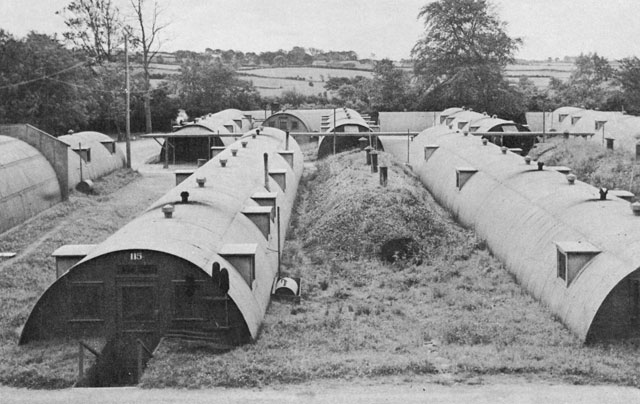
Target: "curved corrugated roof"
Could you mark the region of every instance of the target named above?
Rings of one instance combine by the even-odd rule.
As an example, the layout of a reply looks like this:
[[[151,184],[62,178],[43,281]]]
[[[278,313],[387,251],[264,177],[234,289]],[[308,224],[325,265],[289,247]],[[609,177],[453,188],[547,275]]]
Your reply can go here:
[[[73,189],[81,180],[92,179],[96,179],[115,171],[125,166],[126,162],[126,158],[122,150],[116,146],[115,141],[107,135],[97,132],[86,131],[58,137],[59,140],[70,146],[69,151],[69,187]],[[86,148],[90,148],[90,161],[86,161],[76,152],[72,149],[78,149],[79,147]],[[113,145],[115,152],[111,152],[105,143],[109,143]],[[82,169],[79,167],[82,163]]]
[[[15,138],[0,135],[0,193],[0,232],[3,232],[61,201],[61,189],[55,171],[49,162],[38,150],[24,142]]]
[[[310,123],[305,118],[304,114],[300,114],[295,110],[288,111],[278,112],[272,115],[267,119],[263,123],[264,126],[270,126],[270,123],[273,122],[277,123],[278,118],[285,116],[286,117],[292,117],[297,119],[301,121],[305,128],[300,128],[299,131],[308,132],[313,132],[312,127]]]
[[[554,117],[552,127],[556,132],[581,133],[592,133],[595,135],[589,139],[605,145],[605,139],[614,139],[614,148],[620,148],[635,154],[635,146],[640,138],[640,117],[627,115],[617,111],[604,111],[588,110],[570,107],[562,107],[553,112]],[[566,116],[566,118],[559,122],[559,116]],[[604,125],[596,122],[606,122]]]
[[[150,250],[163,252],[190,262],[210,275],[213,262],[217,262],[229,269],[230,286],[229,294],[243,315],[253,338],[256,337],[270,298],[271,286],[277,270],[277,236],[266,239],[250,219],[241,213],[244,206],[258,206],[251,198],[254,193],[265,190],[264,183],[263,153],[269,152],[271,169],[284,169],[288,178],[286,192],[280,189],[275,181],[270,180],[270,189],[277,192],[277,204],[280,208],[282,226],[286,230],[303,166],[303,157],[295,140],[289,139],[290,150],[294,151],[294,168],[290,167],[277,152],[284,149],[285,136],[283,131],[267,127],[254,139],[248,134],[241,139],[249,142],[245,149],[237,141],[233,147],[239,149],[236,157],[231,156],[230,147],[223,151],[152,205],[142,214],[99,245],[88,255],[65,274],[66,277],[74,271],[81,271],[84,264],[112,252],[128,250]],[[252,291],[238,271],[218,254],[224,244],[258,243],[255,278],[258,286]],[[175,210],[172,219],[165,219],[161,209],[165,204],[174,204]],[[183,190],[189,192],[189,204],[179,204]],[[200,177],[205,177],[207,181],[204,188],[200,188],[195,181]],[[228,159],[227,167],[222,168],[219,163],[220,159]],[[51,288],[61,280],[63,276]]]
[[[464,225],[473,227],[481,238],[486,240],[492,252],[501,259],[527,290],[547,305],[574,332],[583,340],[587,338],[601,308],[616,286],[640,267],[640,218],[633,216],[627,202],[611,196],[607,201],[599,201],[598,189],[580,182],[570,186],[564,175],[552,170],[538,171],[535,166],[526,164],[520,156],[512,153],[502,154],[499,147],[490,143],[483,147],[480,138],[460,134],[443,126],[425,130],[412,143],[410,163],[422,181],[440,203],[453,212]],[[586,265],[569,286],[558,277],[556,246],[558,242],[587,242],[602,251]],[[456,168],[469,167],[477,170],[460,190],[456,186]],[[406,145],[393,139],[385,139],[385,149],[404,159],[406,155]],[[425,161],[423,148],[428,145],[438,145],[436,151]]]

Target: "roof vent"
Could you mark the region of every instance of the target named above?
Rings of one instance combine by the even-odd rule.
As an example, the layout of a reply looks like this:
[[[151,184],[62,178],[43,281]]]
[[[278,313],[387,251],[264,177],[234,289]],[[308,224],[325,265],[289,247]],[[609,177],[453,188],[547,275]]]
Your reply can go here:
[[[165,218],[172,218],[172,217],[174,210],[174,206],[170,204],[169,204],[162,206],[162,211],[164,214]]]
[[[238,150],[237,148],[231,148],[230,151],[231,149],[231,153],[233,157],[237,156]]]
[[[466,183],[477,171],[475,168],[467,167],[458,167],[460,168],[456,168],[456,186],[460,191],[462,188]]]
[[[221,167],[226,167],[227,161],[227,159],[221,159],[219,160]]]
[[[570,185],[574,185],[574,184],[576,180],[576,176],[573,174],[568,174],[566,178],[567,180]]]
[[[246,148],[248,143],[248,141],[244,140],[246,141],[241,141],[242,148]]]
[[[557,252],[557,277],[563,281],[567,287],[573,282],[582,270],[591,260],[594,257],[601,252],[601,251],[587,241],[579,241],[577,242],[556,242]]]
[[[630,204],[631,209],[634,215],[639,216],[640,216],[640,202],[635,202]]]
[[[180,193],[181,201],[181,203],[186,204],[189,202],[189,192],[185,191],[184,191]]]
[[[542,171],[544,166],[544,162],[538,161],[537,163],[538,171]]]
[[[606,188],[599,188],[600,201],[601,200],[606,200],[608,192],[608,189]]]
[[[530,163],[532,159],[529,155],[526,155],[524,158],[525,164],[530,165]]]
[[[205,185],[206,181],[206,177],[198,177],[197,179],[196,177],[196,182],[200,188],[203,188]]]

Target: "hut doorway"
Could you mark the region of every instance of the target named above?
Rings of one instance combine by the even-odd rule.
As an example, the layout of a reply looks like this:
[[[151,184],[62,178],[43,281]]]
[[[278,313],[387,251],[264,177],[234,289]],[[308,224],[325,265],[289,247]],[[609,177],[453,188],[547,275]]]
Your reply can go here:
[[[144,279],[116,278],[117,304],[116,337],[114,342],[115,350],[114,356],[118,375],[119,384],[127,384],[136,383],[141,375],[139,374],[151,356],[151,352],[158,344],[161,332],[160,311],[158,295],[158,283],[156,277],[148,277]]]

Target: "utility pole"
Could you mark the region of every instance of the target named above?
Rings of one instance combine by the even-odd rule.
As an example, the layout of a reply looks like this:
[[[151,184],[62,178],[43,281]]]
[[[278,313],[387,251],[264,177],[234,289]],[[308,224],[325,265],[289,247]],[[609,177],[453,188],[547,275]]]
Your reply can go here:
[[[129,68],[128,45],[128,33],[125,33],[124,43],[125,49],[125,71],[126,87],[125,91],[126,125],[126,167],[131,169],[131,148],[130,139],[131,135],[130,120],[130,87]]]

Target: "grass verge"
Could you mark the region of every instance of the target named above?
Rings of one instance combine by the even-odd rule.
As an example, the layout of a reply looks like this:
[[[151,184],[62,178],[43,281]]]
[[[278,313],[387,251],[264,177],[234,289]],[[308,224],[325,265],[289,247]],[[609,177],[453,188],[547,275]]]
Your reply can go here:
[[[302,278],[303,292],[300,306],[272,301],[259,340],[224,354],[213,353],[203,345],[197,346],[175,341],[161,344],[157,357],[151,361],[142,381],[144,387],[206,388],[215,386],[250,387],[306,382],[322,379],[368,379],[391,376],[407,382],[426,377],[442,382],[474,380],[484,375],[509,374],[532,378],[575,383],[612,383],[638,386],[639,368],[637,350],[632,344],[585,347],[548,312],[517,285],[514,279],[473,234],[455,224],[415,179],[383,153],[380,159],[390,167],[388,188],[379,187],[377,175],[371,174],[360,153],[344,153],[317,163],[316,169],[307,170],[303,179],[283,259],[286,273]],[[396,256],[392,263],[377,259],[384,240],[398,235],[412,238],[418,247],[412,257]]]

